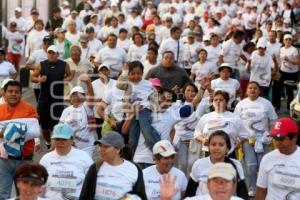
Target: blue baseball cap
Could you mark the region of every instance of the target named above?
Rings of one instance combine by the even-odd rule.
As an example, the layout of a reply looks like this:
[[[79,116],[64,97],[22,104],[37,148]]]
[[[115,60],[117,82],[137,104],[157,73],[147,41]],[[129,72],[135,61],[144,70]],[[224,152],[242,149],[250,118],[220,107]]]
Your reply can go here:
[[[71,139],[71,138],[73,135],[73,130],[69,125],[65,124],[60,123],[62,124],[58,124],[54,126],[53,133],[51,138],[54,139]]]

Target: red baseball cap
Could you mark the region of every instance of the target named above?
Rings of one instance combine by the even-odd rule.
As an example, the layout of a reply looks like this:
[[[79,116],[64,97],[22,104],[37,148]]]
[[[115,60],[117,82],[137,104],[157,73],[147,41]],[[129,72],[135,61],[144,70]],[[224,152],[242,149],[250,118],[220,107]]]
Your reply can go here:
[[[286,117],[282,117],[284,118],[279,118],[276,122],[272,128],[271,132],[271,136],[274,137],[282,137],[288,135],[290,133],[298,134],[298,127],[295,121],[290,118]]]

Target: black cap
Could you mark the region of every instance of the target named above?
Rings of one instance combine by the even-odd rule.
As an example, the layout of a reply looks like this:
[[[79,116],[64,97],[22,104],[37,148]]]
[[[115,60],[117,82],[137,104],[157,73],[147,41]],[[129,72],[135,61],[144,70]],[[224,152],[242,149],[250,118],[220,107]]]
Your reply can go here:
[[[49,35],[48,35],[43,38],[43,42],[44,42],[48,41],[53,42],[53,36]]]

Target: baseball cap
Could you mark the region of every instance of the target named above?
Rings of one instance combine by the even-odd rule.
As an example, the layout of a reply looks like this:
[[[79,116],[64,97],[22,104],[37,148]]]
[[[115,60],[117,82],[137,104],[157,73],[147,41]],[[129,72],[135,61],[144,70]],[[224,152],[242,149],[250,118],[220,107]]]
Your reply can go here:
[[[71,13],[72,14],[76,14],[79,13],[75,10],[72,10]]]
[[[209,35],[204,35],[203,37],[203,41],[210,41],[211,36]]]
[[[288,39],[293,39],[292,35],[290,34],[285,34],[283,39],[285,40]]]
[[[150,78],[149,81],[151,82],[152,86],[157,87],[163,88],[162,87],[160,80],[157,78]]]
[[[21,12],[22,12],[22,8],[20,7],[16,7],[14,10],[14,11]]]
[[[266,43],[263,41],[259,40],[256,46],[258,48],[266,48]]]
[[[94,142],[95,145],[101,144],[109,146],[112,146],[118,149],[120,149],[124,148],[125,144],[124,145],[124,140],[120,133],[114,131],[110,131],[106,133],[101,139]]]
[[[176,152],[173,146],[170,142],[171,141],[166,140],[162,140],[158,142],[153,146],[153,155],[159,154],[160,155],[164,157],[168,157],[172,155],[176,154]]]
[[[98,67],[98,71],[99,71],[104,68],[107,68],[105,69],[109,70],[109,68],[107,64],[103,63]]]
[[[85,94],[85,93],[84,89],[80,86],[76,86],[72,88],[70,93],[71,95],[76,92],[83,94]]]
[[[110,6],[112,7],[113,6],[117,6],[117,3],[116,2],[112,2]]]
[[[232,72],[232,68],[230,64],[228,63],[222,63],[219,68],[218,71],[220,72],[222,69],[227,68],[231,71],[229,72]]]
[[[229,181],[236,179],[237,174],[236,171],[232,165],[232,164],[221,162],[214,164],[209,171],[208,175],[208,179],[217,178],[215,177],[220,177],[225,179]]]
[[[86,34],[82,34],[80,37],[79,42],[88,42],[88,35]]]
[[[94,33],[95,31],[93,27],[91,26],[90,26],[86,28],[85,31],[87,33]]]
[[[63,4],[63,5],[68,6],[69,6],[69,2],[68,1],[64,1]]]
[[[54,32],[55,34],[60,33],[65,33],[67,31],[63,28],[59,27],[60,28],[56,28]]]
[[[38,184],[43,185],[47,182],[48,174],[48,173],[44,166],[41,165],[37,163],[28,163],[24,164],[16,170],[15,177],[16,180],[19,181],[17,180],[31,181]]]
[[[215,13],[222,13],[222,8],[218,7],[217,9],[216,7]]]
[[[286,136],[290,133],[298,134],[298,127],[295,121],[290,118],[286,117],[282,117],[284,118],[279,118],[276,122],[272,128],[270,136],[279,138],[282,137]]]
[[[39,15],[39,12],[36,10],[32,10],[31,13],[31,15]]]
[[[48,35],[43,38],[43,42],[48,41],[53,42],[53,37],[50,35]]]
[[[56,53],[59,53],[58,48],[54,45],[52,45],[48,47],[47,52],[52,51]]]
[[[53,131],[52,137],[50,138],[55,139],[71,139],[71,138],[73,135],[73,130],[70,126],[66,124],[61,123],[56,125],[55,124]]]

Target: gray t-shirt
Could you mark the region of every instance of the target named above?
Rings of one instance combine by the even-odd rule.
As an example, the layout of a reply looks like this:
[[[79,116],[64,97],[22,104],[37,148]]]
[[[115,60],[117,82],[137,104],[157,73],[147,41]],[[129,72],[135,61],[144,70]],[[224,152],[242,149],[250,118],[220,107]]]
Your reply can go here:
[[[160,65],[151,69],[150,69],[146,76],[146,79],[153,78],[158,78],[161,82],[163,88],[169,90],[170,90],[177,85],[178,86],[181,88],[187,83],[191,82],[187,73],[184,69],[177,66],[167,68]]]

